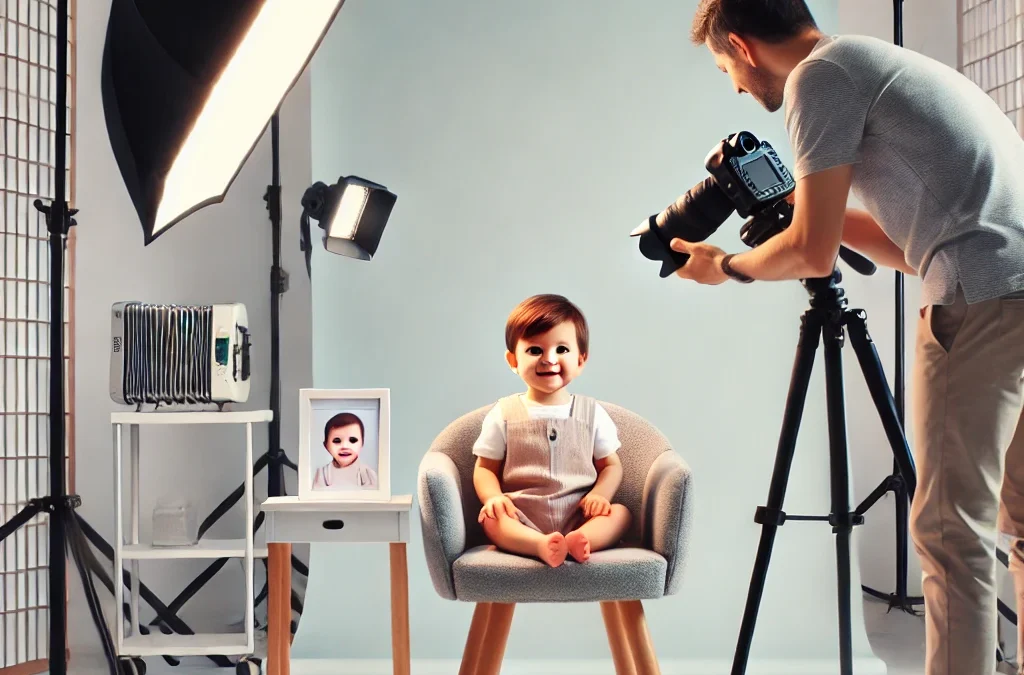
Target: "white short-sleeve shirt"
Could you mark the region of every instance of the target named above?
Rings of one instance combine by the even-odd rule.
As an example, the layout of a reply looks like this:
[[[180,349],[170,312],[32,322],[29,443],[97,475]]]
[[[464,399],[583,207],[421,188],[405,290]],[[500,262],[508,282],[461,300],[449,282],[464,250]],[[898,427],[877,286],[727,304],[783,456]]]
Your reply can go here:
[[[500,405],[496,404],[488,412],[483,421],[481,432],[473,447],[474,455],[496,460],[504,460],[506,449],[505,425]],[[621,444],[617,434],[617,428],[605,409],[595,401],[594,418],[595,435],[594,440],[594,459],[604,459],[618,450]],[[531,419],[564,419],[569,417],[573,398],[567,404],[555,405],[547,405],[536,403],[519,394]]]

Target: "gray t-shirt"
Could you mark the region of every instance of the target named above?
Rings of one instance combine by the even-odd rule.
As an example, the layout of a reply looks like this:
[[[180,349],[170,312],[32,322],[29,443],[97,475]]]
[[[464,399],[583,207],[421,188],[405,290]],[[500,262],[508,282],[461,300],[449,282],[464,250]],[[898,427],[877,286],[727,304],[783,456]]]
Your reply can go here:
[[[959,283],[969,304],[1024,290],[1024,141],[990,96],[956,70],[927,57],[876,38],[860,36],[824,37],[793,71],[785,87],[785,122],[794,153],[794,179],[843,164],[855,163],[852,190],[888,236],[904,251],[906,260],[922,277],[922,304],[952,304]]]

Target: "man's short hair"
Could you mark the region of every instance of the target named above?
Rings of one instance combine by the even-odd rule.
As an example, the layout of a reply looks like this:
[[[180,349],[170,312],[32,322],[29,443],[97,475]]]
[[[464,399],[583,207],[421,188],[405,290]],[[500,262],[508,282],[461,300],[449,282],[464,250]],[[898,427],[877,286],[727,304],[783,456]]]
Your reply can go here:
[[[709,39],[717,52],[732,52],[728,37],[729,32],[744,37],[753,37],[769,43],[776,43],[796,36],[808,28],[818,28],[804,0],[701,0],[692,25],[691,38],[695,45],[704,45]]]

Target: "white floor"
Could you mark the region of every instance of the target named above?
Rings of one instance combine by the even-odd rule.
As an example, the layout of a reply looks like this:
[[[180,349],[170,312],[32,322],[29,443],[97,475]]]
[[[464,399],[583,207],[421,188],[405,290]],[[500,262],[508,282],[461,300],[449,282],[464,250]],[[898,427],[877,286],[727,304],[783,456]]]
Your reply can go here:
[[[889,611],[886,603],[869,598],[864,601],[864,618],[870,644],[876,655],[886,663],[889,675],[924,675],[925,637],[923,617],[911,615],[903,611],[895,610]]]
[[[864,617],[869,640],[874,653],[887,664],[888,675],[924,675],[924,658],[925,650],[923,617],[897,610],[887,611],[887,604],[867,597],[864,601]],[[170,667],[161,658],[149,658],[147,662],[147,675],[209,675],[213,673],[233,673],[231,670],[215,668],[210,664],[204,667],[201,660],[189,660],[189,666]],[[76,675],[105,675],[106,669],[101,657],[97,653],[95,661],[79,652],[74,668],[69,670]],[[998,670],[999,674],[1013,671]]]
[[[877,656],[886,663],[889,675],[924,675],[925,639],[923,616],[914,616],[899,610],[887,611],[887,604],[868,597],[865,601],[864,610],[865,624],[872,649]],[[1013,664],[1004,663],[997,666],[996,675],[1016,675]],[[915,608],[920,612],[923,608],[919,606]]]

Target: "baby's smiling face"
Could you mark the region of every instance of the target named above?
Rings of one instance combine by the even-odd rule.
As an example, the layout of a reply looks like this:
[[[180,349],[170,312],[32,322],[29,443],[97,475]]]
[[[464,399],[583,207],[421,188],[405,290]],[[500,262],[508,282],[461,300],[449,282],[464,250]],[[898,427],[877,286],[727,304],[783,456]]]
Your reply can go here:
[[[362,447],[363,441],[358,424],[350,424],[332,429],[325,444],[325,448],[333,457],[335,466],[343,468],[349,466],[357,460]]]
[[[529,338],[523,338],[519,340],[515,354],[507,353],[506,357],[510,365],[530,388],[547,395],[553,394],[566,387],[582,370],[586,361],[586,356],[580,353],[575,325],[570,321],[564,321],[546,332]]]

